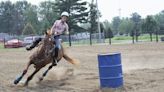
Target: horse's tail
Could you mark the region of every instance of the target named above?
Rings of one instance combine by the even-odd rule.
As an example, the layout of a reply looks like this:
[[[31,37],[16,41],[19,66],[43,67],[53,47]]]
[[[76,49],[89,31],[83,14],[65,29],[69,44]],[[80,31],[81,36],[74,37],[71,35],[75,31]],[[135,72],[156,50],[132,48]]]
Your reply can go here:
[[[79,66],[80,62],[77,60],[70,57],[66,54],[63,55],[65,56],[63,56],[65,60],[66,60],[72,64],[78,66]]]

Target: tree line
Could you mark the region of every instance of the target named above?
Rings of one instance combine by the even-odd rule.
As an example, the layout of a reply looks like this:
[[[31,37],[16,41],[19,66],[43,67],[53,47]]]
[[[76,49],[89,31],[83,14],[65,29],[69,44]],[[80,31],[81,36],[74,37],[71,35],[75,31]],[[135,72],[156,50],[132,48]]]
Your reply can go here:
[[[37,6],[30,3],[24,0],[22,1],[18,1],[14,3],[13,3],[10,1],[4,1],[0,2],[0,22],[1,20],[0,27],[0,32],[1,32],[20,35],[25,34],[42,34],[45,30],[53,25],[54,21],[60,18],[60,16],[61,12],[65,11],[69,12],[70,15],[68,23],[72,34],[73,33],[80,31],[84,31],[85,29],[79,26],[78,23],[87,23],[89,18],[88,17],[89,11],[87,7],[89,6],[89,3],[85,2],[81,0],[62,0],[46,1],[42,2]],[[79,31],[74,31],[77,30]]]
[[[156,35],[156,41],[158,41],[158,35],[163,35],[164,33],[164,10],[155,15],[149,15],[145,18],[142,18],[137,12],[133,13],[132,13],[130,18],[126,17],[125,19],[125,17],[121,18],[118,16],[117,16],[113,18],[111,23],[107,22],[109,21],[104,21],[103,24],[112,30],[113,34],[116,35],[122,35],[131,36],[133,40],[133,44],[134,42],[134,41],[138,42],[138,37],[143,34],[149,34],[150,36],[150,41],[152,41],[152,36],[153,34]]]
[[[93,3],[93,0],[91,0],[92,2],[90,3],[83,0],[52,0],[42,2],[37,6],[30,3],[24,0],[22,1],[18,1],[14,3],[10,1],[4,1],[0,2],[0,32],[19,35],[39,34],[40,35],[48,28],[49,28],[53,25],[54,21],[60,18],[60,16],[61,12],[65,11],[69,12],[70,16],[69,19],[68,24],[70,28],[69,41],[71,46],[71,40],[70,35],[72,34],[81,32],[86,31],[90,33],[90,34],[98,32],[98,27],[97,29],[98,23],[96,22],[98,22],[97,18],[98,18],[97,14],[98,12],[101,17],[101,13],[97,10],[96,6],[97,5]],[[164,34],[164,11],[162,11],[155,15],[150,15],[145,18],[143,18],[136,12],[131,14],[131,17],[125,17],[121,18],[118,16],[114,17],[110,23],[108,20],[106,20],[100,23],[101,34],[103,32],[106,38],[111,38],[115,36],[116,35],[128,35],[132,36],[133,41],[138,41],[138,37],[143,34],[150,34],[151,42],[152,40],[152,36],[154,33],[158,39],[158,34]],[[90,36],[90,44],[92,44],[91,34]]]

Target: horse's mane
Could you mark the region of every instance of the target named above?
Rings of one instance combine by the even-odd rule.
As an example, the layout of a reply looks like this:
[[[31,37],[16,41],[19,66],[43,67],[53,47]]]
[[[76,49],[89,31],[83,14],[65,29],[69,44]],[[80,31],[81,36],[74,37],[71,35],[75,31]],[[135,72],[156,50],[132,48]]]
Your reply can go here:
[[[43,40],[38,44],[38,45],[33,52],[33,53],[30,57],[30,58],[34,58],[34,57],[39,59],[40,58],[45,58],[46,55],[47,57],[49,50],[51,50],[53,48],[53,44],[51,43],[49,39],[51,35],[49,31],[51,30],[47,31],[45,37],[41,39]]]

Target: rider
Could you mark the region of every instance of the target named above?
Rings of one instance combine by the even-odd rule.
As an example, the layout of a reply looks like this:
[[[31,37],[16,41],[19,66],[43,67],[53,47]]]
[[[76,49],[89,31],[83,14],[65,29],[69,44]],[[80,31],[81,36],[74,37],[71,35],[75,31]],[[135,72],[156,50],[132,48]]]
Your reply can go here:
[[[60,20],[56,20],[51,29],[52,34],[54,35],[55,43],[56,43],[53,49],[51,50],[54,51],[55,49],[55,57],[58,57],[58,52],[60,48],[61,50],[60,42],[59,38],[60,40],[60,35],[64,33],[62,32],[66,32],[66,34],[69,34],[68,28],[69,30],[68,24],[65,22],[67,21],[69,16],[68,12],[62,12],[61,15],[61,19]],[[36,40],[28,47],[26,47],[26,50],[30,50],[34,48],[41,40],[41,38],[40,38]]]
[[[55,51],[55,57],[58,57],[58,52],[60,48],[61,50],[60,42],[59,38],[60,40],[60,35],[63,34],[64,31],[66,31],[66,34],[69,34],[68,28],[69,30],[68,24],[65,22],[67,21],[69,16],[68,12],[63,12],[61,15],[61,19],[60,20],[56,20],[54,24],[51,29],[51,33],[54,34],[55,43],[56,43],[53,50],[52,51],[56,50]]]

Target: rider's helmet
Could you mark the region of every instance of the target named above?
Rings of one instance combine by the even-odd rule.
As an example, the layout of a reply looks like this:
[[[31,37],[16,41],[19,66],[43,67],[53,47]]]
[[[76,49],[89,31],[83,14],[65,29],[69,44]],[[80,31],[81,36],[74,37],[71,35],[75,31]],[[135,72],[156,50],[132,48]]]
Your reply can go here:
[[[64,12],[61,13],[61,17],[64,16],[65,16],[69,17],[69,13],[64,11]]]

